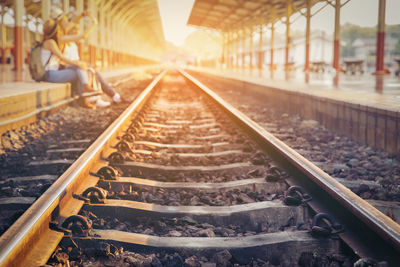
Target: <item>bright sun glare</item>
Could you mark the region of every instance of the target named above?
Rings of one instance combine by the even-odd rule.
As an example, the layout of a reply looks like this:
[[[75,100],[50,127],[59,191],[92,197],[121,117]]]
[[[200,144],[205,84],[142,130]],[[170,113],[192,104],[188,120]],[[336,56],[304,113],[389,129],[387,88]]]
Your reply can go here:
[[[186,25],[193,5],[195,0],[158,0],[163,28],[166,40],[178,46],[182,46],[186,37],[196,29],[194,27],[190,27]]]

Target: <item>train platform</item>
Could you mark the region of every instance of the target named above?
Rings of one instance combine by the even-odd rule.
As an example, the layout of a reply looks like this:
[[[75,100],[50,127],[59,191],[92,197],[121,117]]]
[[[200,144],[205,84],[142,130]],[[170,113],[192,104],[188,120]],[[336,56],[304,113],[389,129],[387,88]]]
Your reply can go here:
[[[63,106],[74,100],[71,96],[71,87],[69,83],[60,83],[34,82],[31,78],[28,70],[20,71],[16,71],[12,70],[11,66],[4,65],[0,65],[0,134],[10,130],[15,129],[33,122],[42,116]],[[144,71],[147,67],[142,66],[140,67],[131,67],[108,69],[99,72],[108,80],[113,83],[117,79],[136,72]]]
[[[231,79],[236,79],[248,82],[256,83],[271,87],[314,95],[372,107],[397,111],[400,111],[400,78],[390,75],[380,75],[376,76],[368,74],[358,75],[349,75],[342,73],[335,75],[328,73],[306,73],[302,71],[277,71],[271,72],[267,70],[263,70],[261,74],[257,69],[252,71],[248,70],[219,70],[207,68],[195,68],[198,70],[209,73],[213,73]]]
[[[298,71],[287,72],[281,71],[268,72],[264,71],[260,74],[259,70],[222,70],[207,68],[189,68],[189,71],[203,77],[203,82],[218,82],[238,88],[251,91],[257,94],[273,99],[275,103],[294,113],[298,114],[305,118],[317,120],[328,128],[347,135],[354,139],[371,146],[395,154],[400,152],[399,130],[400,106],[400,79],[392,76],[373,76],[368,74],[353,76],[342,74],[336,75],[316,73],[306,73]]]

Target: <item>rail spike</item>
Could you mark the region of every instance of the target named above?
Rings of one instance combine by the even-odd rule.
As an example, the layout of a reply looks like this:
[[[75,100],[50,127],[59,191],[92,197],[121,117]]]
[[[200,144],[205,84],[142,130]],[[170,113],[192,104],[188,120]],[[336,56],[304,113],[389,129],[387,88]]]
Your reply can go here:
[[[130,146],[126,141],[122,140],[123,141],[118,142],[115,147],[119,152],[124,152],[133,153],[133,152]]]
[[[328,237],[332,235],[340,233],[344,231],[344,229],[343,225],[338,223],[331,215],[324,213],[319,213],[314,216],[311,227],[311,234],[315,237]]]
[[[125,160],[125,158],[123,154],[119,152],[115,152],[111,153],[108,157],[108,161],[111,163],[109,164],[123,164]]]
[[[298,186],[290,186],[286,191],[284,195],[284,203],[289,206],[297,206],[311,200],[313,198],[306,193],[305,193],[304,189]]]
[[[377,260],[370,258],[362,258],[355,262],[353,266],[356,267],[389,267],[388,263],[386,262],[378,262]]]
[[[79,215],[73,215],[69,217],[62,223],[62,227],[70,231],[71,231],[72,235],[84,237],[88,237],[88,236],[92,235],[92,221],[89,219],[83,216]]]
[[[89,203],[101,204],[99,203],[104,204],[105,200],[107,196],[107,191],[104,190],[104,189],[97,187],[89,187],[82,193],[82,197],[87,199],[91,202]]]
[[[104,166],[100,168],[95,175],[103,180],[117,180],[118,176],[120,175],[118,170],[110,166]]]
[[[133,136],[131,133],[124,133],[126,134],[122,135],[121,140],[131,143],[133,143],[135,140],[134,134]]]
[[[133,135],[139,134],[140,130],[136,127],[132,125],[128,128],[127,132]]]

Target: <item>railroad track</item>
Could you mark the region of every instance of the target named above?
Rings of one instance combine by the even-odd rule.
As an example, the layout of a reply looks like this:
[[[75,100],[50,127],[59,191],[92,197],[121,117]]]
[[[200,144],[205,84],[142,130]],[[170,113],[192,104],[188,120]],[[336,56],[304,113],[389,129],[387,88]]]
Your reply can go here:
[[[228,266],[235,264],[242,266],[350,266],[355,262],[387,262],[391,267],[399,263],[398,253],[400,249],[400,226],[364,201],[221,99],[210,90],[183,72],[162,72],[132,104],[8,230],[0,238],[0,262],[2,266],[36,266],[46,264],[103,264],[107,266]]]

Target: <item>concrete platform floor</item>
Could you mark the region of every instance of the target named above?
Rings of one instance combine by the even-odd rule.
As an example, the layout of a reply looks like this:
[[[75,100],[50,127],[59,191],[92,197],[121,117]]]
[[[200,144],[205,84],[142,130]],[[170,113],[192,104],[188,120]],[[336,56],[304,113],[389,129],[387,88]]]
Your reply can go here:
[[[36,82],[32,80],[27,66],[25,65],[23,71],[14,71],[12,65],[0,65],[0,135],[8,130],[16,129],[22,126],[33,122],[39,117],[47,113],[72,101],[71,94],[71,89],[69,83],[58,83]],[[123,76],[135,73],[139,73],[155,66],[139,66],[137,67],[123,67],[104,70],[100,71],[104,77],[116,86],[124,79]]]
[[[333,73],[306,73],[301,70],[289,71],[288,72],[277,70],[272,72],[267,68],[260,73],[259,69],[249,70],[238,69],[228,70],[224,69],[196,68],[197,69],[216,74],[220,74],[231,78],[242,79],[270,86],[311,93],[326,97],[353,102],[364,105],[393,110],[400,110],[400,78],[393,75],[373,75],[369,73],[359,74],[353,75],[341,73],[337,74]]]
[[[20,82],[33,81],[31,78],[28,67],[27,65],[24,65],[24,70],[22,71],[14,71],[13,68],[14,66],[11,64],[0,64],[0,85],[5,84],[3,83]]]

